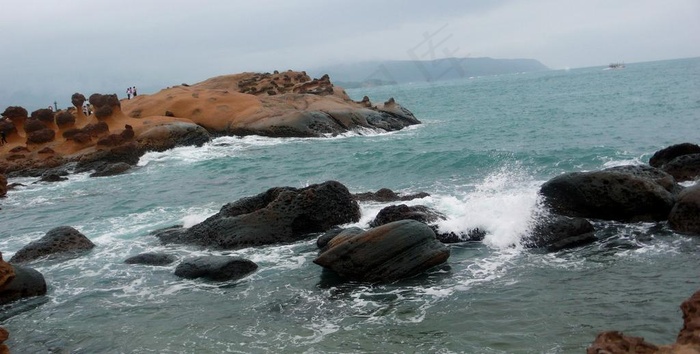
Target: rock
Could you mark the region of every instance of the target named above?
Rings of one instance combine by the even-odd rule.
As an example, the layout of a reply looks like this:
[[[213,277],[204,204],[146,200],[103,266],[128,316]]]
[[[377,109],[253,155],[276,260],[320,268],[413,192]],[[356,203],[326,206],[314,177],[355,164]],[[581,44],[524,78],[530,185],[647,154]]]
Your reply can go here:
[[[27,134],[45,129],[47,129],[47,126],[41,121],[35,118],[30,118],[25,121],[24,129]]]
[[[482,241],[486,235],[486,231],[479,228],[469,229],[466,233],[462,232],[458,233],[450,232],[440,232],[439,228],[435,225],[429,225],[435,233],[438,240],[443,243],[456,243],[467,242]]]
[[[2,255],[0,252],[0,291],[4,290],[5,285],[14,279],[16,275],[13,267],[2,259]]]
[[[375,192],[369,192],[354,194],[353,197],[358,201],[367,201],[386,202],[407,201],[427,197],[431,195],[424,192],[403,196],[399,195],[390,189],[386,188],[382,188]]]
[[[678,200],[671,211],[668,218],[669,226],[676,232],[687,234],[700,235],[700,183],[693,186],[688,188],[687,188],[679,194]]]
[[[440,220],[446,220],[445,216],[437,211],[422,205],[408,206],[404,204],[392,205],[382,208],[375,218],[369,224],[370,227],[375,227],[400,220],[410,219],[422,222],[428,224]]]
[[[9,349],[6,344],[3,343],[9,338],[9,332],[5,329],[1,327],[0,328],[0,354],[8,354],[10,353]]]
[[[677,157],[690,154],[696,154],[700,153],[700,146],[690,143],[683,143],[679,144],[673,145],[658,151],[650,158],[649,163],[652,167],[660,168],[667,163],[671,161]]]
[[[677,337],[676,342],[670,345],[660,346],[647,342],[643,338],[639,337],[625,336],[622,332],[614,331],[603,332],[598,335],[593,343],[587,349],[587,354],[602,354],[606,353],[615,354],[621,353],[638,354],[689,354],[700,353],[700,291],[697,291],[688,299],[682,303],[680,307],[683,313],[683,327],[680,331]]]
[[[547,251],[554,252],[564,249],[578,247],[595,242],[597,239],[594,234],[595,230],[593,226],[588,220],[581,218],[573,218],[555,215],[540,217],[535,223],[530,234],[523,240],[526,247],[545,248]]]
[[[663,165],[662,169],[679,181],[689,181],[697,179],[700,175],[700,152],[695,154],[690,154],[679,156]]]
[[[121,106],[120,102],[116,94],[106,94],[104,95],[95,93],[90,96],[89,99],[90,104],[94,107],[94,115],[98,120],[102,120],[107,118],[111,116],[114,112],[115,108],[120,108]]]
[[[664,183],[664,178],[659,179],[657,175],[662,176],[659,172],[649,167],[639,166],[624,166],[624,168],[613,168],[599,171],[566,173],[550,180],[541,186],[540,193],[545,204],[556,214],[568,216],[621,221],[625,222],[646,221],[661,221],[666,219],[674,203],[674,196],[667,188],[673,187]]]
[[[351,227],[349,228],[335,228],[328,231],[323,234],[318,238],[316,243],[321,252],[324,252],[329,248],[327,247],[331,240],[335,239],[336,237],[345,238],[355,236],[364,232],[366,232],[362,229],[357,227]]]
[[[144,152],[134,143],[129,143],[109,149],[99,150],[92,153],[81,156],[76,165],[75,172],[77,173],[100,169],[109,164],[123,162],[132,165],[136,165],[138,162],[140,157]]]
[[[5,110],[1,115],[8,118],[12,120],[17,119],[24,119],[28,118],[28,112],[25,108],[18,106],[10,106],[5,109]]]
[[[82,110],[82,108],[86,99],[84,95],[79,93],[74,93],[71,97],[71,102],[78,110]]]
[[[56,120],[56,122],[57,126],[62,129],[68,128],[74,126],[76,120],[74,116],[70,112],[64,111],[57,113],[55,120]]]
[[[21,249],[10,259],[10,262],[17,263],[28,262],[46,256],[62,253],[72,253],[89,250],[96,246],[90,240],[77,230],[69,226],[62,226],[51,229],[43,238],[32,242]]]
[[[13,265],[15,273],[15,278],[5,285],[0,292],[0,306],[23,298],[37,296],[45,295],[47,291],[47,288],[45,280],[42,274],[31,268],[17,265]]]
[[[180,277],[189,279],[202,278],[215,281],[227,281],[239,279],[255,271],[258,267],[255,263],[249,260],[238,257],[220,256],[204,256],[186,259],[176,267],[175,274]]]
[[[41,144],[50,142],[54,140],[56,135],[55,130],[48,128],[45,128],[38,130],[27,133],[27,141],[26,139],[27,144]]]
[[[327,249],[315,259],[314,263],[330,269],[346,279],[373,282],[386,282],[414,276],[446,261],[450,253],[449,249],[437,240],[434,233],[426,224],[413,220],[403,220],[380,226],[358,234],[352,232],[344,235],[341,233],[328,242]]]
[[[311,233],[326,231],[337,225],[359,221],[360,213],[359,207],[345,186],[334,180],[299,189],[290,187],[273,188],[255,197],[242,199],[234,203],[223,206],[219,212],[201,223],[187,229],[171,229],[155,234],[163,243],[180,243],[193,244],[221,249],[236,249],[262,245],[296,241]]]
[[[42,122],[43,123],[47,126],[54,122],[54,111],[50,109],[46,108],[42,108],[44,109],[39,109],[32,112],[30,117],[37,120]],[[25,128],[26,130],[26,126],[25,124]]]
[[[147,130],[139,135],[136,139],[142,150],[155,151],[164,151],[179,146],[201,146],[210,141],[210,135],[208,131],[197,124],[180,122],[156,126]]]
[[[60,176],[60,175],[52,173],[47,173],[42,175],[40,181],[45,182],[56,182],[68,180],[68,178]]]
[[[137,264],[157,266],[165,266],[170,264],[177,260],[175,256],[167,254],[161,253],[144,253],[126,259],[123,263],[130,264]]]
[[[8,185],[7,178],[2,174],[0,174],[0,197],[5,197],[8,190]]]
[[[94,173],[90,174],[90,177],[101,177],[112,176],[122,174],[126,172],[132,168],[130,164],[123,162],[117,162],[115,163],[109,163],[98,167]]]

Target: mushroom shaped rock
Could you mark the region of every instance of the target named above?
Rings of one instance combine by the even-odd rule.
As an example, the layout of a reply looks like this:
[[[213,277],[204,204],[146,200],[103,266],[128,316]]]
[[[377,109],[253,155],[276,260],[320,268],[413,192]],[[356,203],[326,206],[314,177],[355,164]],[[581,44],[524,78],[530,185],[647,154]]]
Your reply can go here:
[[[425,224],[414,220],[402,220],[374,228],[359,234],[352,232],[341,237],[337,236],[330,240],[325,249],[313,262],[334,271],[344,278],[351,280],[374,282],[386,282],[414,276],[446,261],[450,254],[449,249],[437,240],[434,231]]]
[[[597,171],[567,173],[553,178],[541,186],[540,194],[544,199],[545,204],[555,213],[567,216],[614,220],[626,222],[643,221],[661,221],[666,219],[674,203],[674,196],[672,192],[677,184],[670,183],[666,173],[648,166],[624,166],[620,168],[613,168]]]
[[[21,249],[10,259],[10,262],[19,263],[32,261],[42,257],[57,254],[71,253],[85,251],[92,249],[95,245],[90,240],[77,230],[69,226],[61,226],[50,230],[45,236],[38,240],[32,242]]]
[[[203,256],[187,259],[185,260],[176,267],[175,274],[180,277],[189,279],[202,278],[215,281],[226,281],[237,280],[255,271],[259,267],[255,263],[249,260],[238,257],[222,256]]]
[[[688,188],[687,188],[680,193],[677,201],[670,213],[668,218],[669,226],[675,231],[687,234],[700,235],[700,183],[693,186]]]
[[[0,289],[0,305],[28,297],[38,296],[46,294],[47,288],[45,280],[42,274],[32,268],[17,265],[13,265],[15,273],[15,277]]]
[[[360,217],[359,207],[345,186],[336,181],[329,181],[299,189],[290,187],[273,188],[257,196],[245,198],[223,206],[219,212],[201,223],[187,229],[169,229],[155,234],[164,243],[186,243],[222,249],[237,249],[254,246],[297,241],[311,233],[326,231],[337,225],[358,221]]]

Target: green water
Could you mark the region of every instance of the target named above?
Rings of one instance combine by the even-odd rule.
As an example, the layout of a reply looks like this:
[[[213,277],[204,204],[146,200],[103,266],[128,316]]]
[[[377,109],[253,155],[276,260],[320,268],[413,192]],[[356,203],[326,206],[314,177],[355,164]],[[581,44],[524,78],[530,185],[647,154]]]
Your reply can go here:
[[[663,224],[596,224],[599,241],[583,248],[550,254],[523,249],[518,243],[537,204],[538,185],[559,173],[646,162],[654,151],[676,142],[700,142],[700,58],[628,65],[623,71],[592,68],[476,78],[447,82],[348,90],[356,100],[367,94],[375,103],[392,97],[413,111],[425,124],[392,134],[357,134],[325,139],[219,138],[201,148],[188,147],[144,155],[137,169],[126,175],[104,178],[71,175],[69,181],[52,184],[33,184],[29,177],[9,181],[26,184],[0,201],[0,249],[6,258],[56,225],[72,225],[98,245],[93,251],[79,258],[33,262],[32,266],[44,274],[49,285],[48,295],[2,308],[0,324],[11,332],[10,346],[15,353],[80,353],[363,352],[581,353],[599,331],[615,329],[661,344],[673,342],[682,322],[679,304],[700,287],[699,239],[673,233]],[[180,223],[191,225],[216,212],[223,204],[278,186],[301,186],[333,179],[357,193],[387,187],[403,193],[426,191],[432,196],[408,203],[434,207],[449,216],[440,226],[445,231],[464,231],[478,226],[489,232],[484,242],[449,245],[453,253],[445,266],[409,280],[383,285],[338,282],[311,262],[316,257],[315,239],[295,244],[218,252],[186,246],[162,246],[148,231]],[[146,251],[161,251],[184,257],[207,254],[236,254],[257,262],[260,270],[241,281],[223,284],[179,279],[173,275],[174,268],[123,265],[124,258]],[[363,202],[360,226],[364,227],[385,204]]]

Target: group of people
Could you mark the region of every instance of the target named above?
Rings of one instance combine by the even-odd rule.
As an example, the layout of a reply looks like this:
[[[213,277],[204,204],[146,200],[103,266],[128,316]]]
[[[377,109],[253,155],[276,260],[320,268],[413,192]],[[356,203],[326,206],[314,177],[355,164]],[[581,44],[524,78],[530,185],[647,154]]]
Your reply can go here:
[[[128,100],[129,98],[130,100],[132,96],[135,97],[137,96],[137,90],[135,86],[131,87],[128,87],[126,91]]]

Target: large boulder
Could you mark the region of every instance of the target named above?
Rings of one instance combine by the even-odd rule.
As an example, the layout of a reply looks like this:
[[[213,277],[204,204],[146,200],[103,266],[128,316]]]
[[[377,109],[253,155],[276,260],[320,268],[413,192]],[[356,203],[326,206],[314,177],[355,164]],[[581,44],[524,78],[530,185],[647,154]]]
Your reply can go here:
[[[674,203],[674,196],[677,186],[673,179],[662,171],[648,166],[624,166],[599,171],[566,173],[550,180],[541,186],[540,193],[545,204],[556,214],[568,216],[621,221],[625,222],[644,221],[661,221],[666,219]]]
[[[330,240],[325,246],[325,250],[313,262],[334,271],[346,279],[373,282],[381,282],[392,281],[417,275],[437,265],[444,263],[450,255],[449,249],[436,239],[435,234],[432,229],[425,224],[414,220],[402,220],[374,228],[362,233],[353,232],[341,233]]]
[[[15,278],[15,273],[14,269],[12,265],[4,261],[2,257],[2,253],[0,253],[0,290],[4,289],[5,284],[7,284]]]
[[[39,296],[46,294],[47,288],[45,280],[42,274],[31,268],[17,265],[13,265],[15,276],[13,279],[0,288],[0,305],[4,305],[4,304],[28,297]]]
[[[75,170],[76,173],[85,172],[92,170],[100,170],[105,169],[109,165],[122,162],[131,165],[136,165],[144,152],[134,143],[128,143],[110,149],[98,150],[92,153],[86,154],[80,157],[76,165]]]
[[[185,260],[176,267],[175,274],[180,277],[189,279],[202,278],[215,281],[227,281],[239,279],[255,271],[259,267],[255,263],[249,260],[238,257],[222,256],[203,256],[187,259]]]
[[[700,152],[695,154],[690,154],[679,156],[668,162],[663,165],[662,169],[679,181],[689,181],[697,179],[700,175]]]
[[[38,240],[32,242],[21,249],[10,258],[10,262],[17,263],[29,262],[50,255],[80,252],[90,250],[96,246],[84,235],[72,227],[68,226],[60,226],[50,230],[45,236]]]
[[[163,243],[186,243],[222,249],[235,249],[270,244],[296,241],[311,233],[326,231],[337,225],[359,221],[360,215],[359,207],[345,186],[333,180],[299,189],[290,187],[273,188],[257,196],[243,199],[223,206],[219,212],[201,223],[187,229],[169,229],[155,234]]]
[[[680,156],[691,154],[696,154],[700,153],[700,146],[690,143],[683,143],[679,144],[673,145],[658,151],[653,154],[649,161],[649,165],[653,167],[660,168],[667,163]]]
[[[94,172],[90,174],[90,177],[101,177],[112,176],[122,174],[130,170],[133,167],[129,164],[124,162],[117,162],[115,163],[110,163],[99,166]]]
[[[676,203],[670,213],[668,218],[669,226],[675,231],[682,233],[697,235],[700,235],[700,183],[688,188],[681,192]]]
[[[369,224],[370,227],[375,227],[396,221],[410,219],[422,222],[428,224],[440,220],[444,220],[445,216],[437,211],[422,205],[409,206],[405,204],[398,205],[391,205],[381,209],[375,218]]]
[[[595,242],[597,239],[594,234],[595,230],[592,224],[588,220],[581,218],[573,218],[555,215],[548,215],[537,218],[531,231],[523,240],[523,244],[527,247],[536,248],[543,248],[551,252],[555,252],[564,249],[578,247]]]

